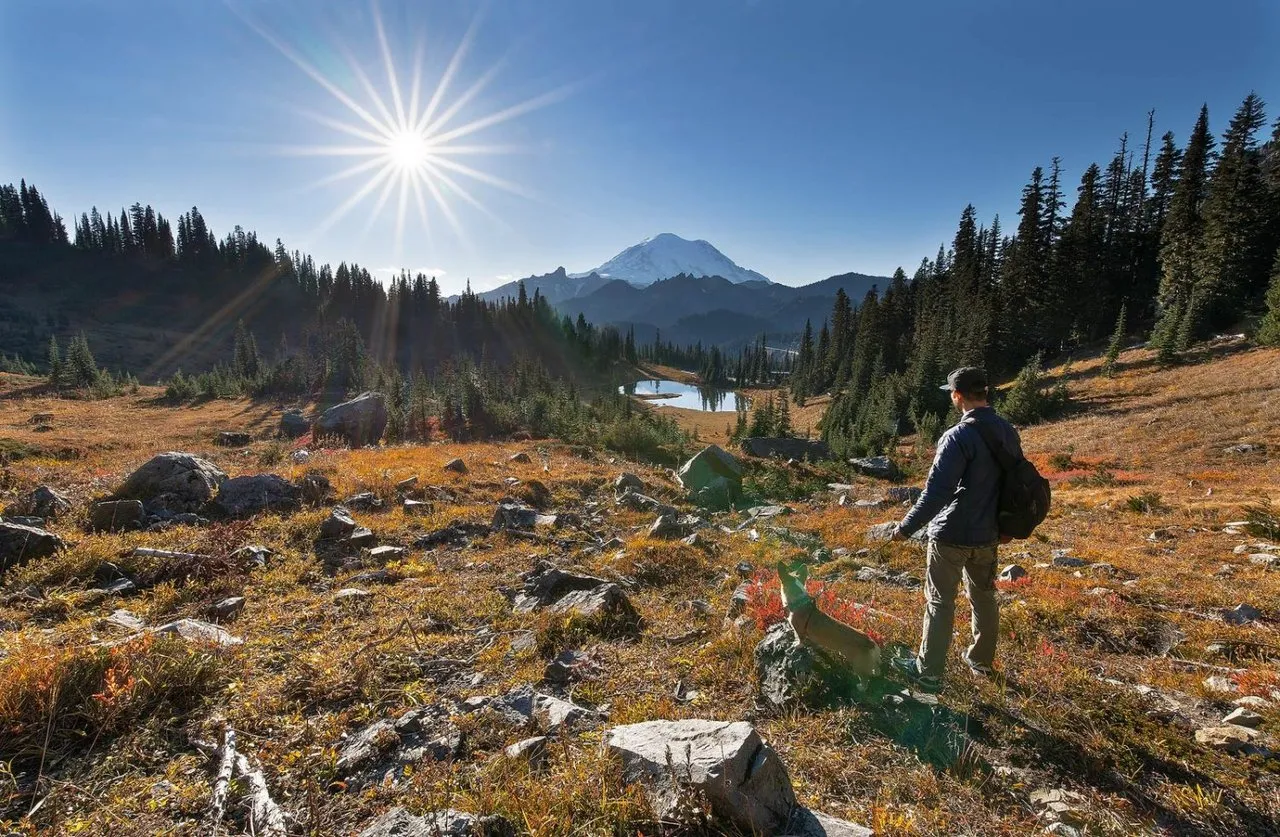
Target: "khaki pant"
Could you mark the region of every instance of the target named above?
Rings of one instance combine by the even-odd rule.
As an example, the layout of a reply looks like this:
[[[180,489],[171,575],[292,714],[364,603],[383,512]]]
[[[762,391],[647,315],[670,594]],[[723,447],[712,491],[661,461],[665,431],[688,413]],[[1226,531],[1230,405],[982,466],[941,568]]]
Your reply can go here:
[[[813,601],[809,600],[796,606],[789,616],[789,621],[802,643],[818,648],[844,659],[854,673],[865,676],[878,674],[879,658],[879,646],[864,633],[821,612]]]
[[[930,540],[928,544],[925,589],[926,602],[919,658],[922,674],[942,677],[953,633],[956,595],[962,575],[972,611],[971,621],[973,641],[965,653],[968,662],[989,667],[994,663],[999,625],[999,611],[995,593],[997,546],[969,547],[956,546]]]

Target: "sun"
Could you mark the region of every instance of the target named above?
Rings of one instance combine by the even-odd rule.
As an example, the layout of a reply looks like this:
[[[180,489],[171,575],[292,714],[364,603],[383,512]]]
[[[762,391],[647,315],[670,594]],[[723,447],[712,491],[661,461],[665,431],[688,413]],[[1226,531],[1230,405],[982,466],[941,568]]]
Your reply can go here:
[[[403,172],[414,172],[426,166],[431,160],[431,145],[421,133],[410,130],[395,132],[385,143],[385,154],[388,161]]]
[[[349,49],[339,45],[336,53],[345,59],[349,73],[343,83],[325,74],[281,39],[237,10],[244,22],[345,108],[344,119],[295,108],[297,112],[344,136],[345,144],[279,146],[279,152],[293,156],[321,156],[359,160],[311,185],[320,187],[363,176],[364,182],[328,214],[309,235],[313,241],[367,200],[374,203],[366,218],[366,231],[390,207],[394,214],[396,254],[402,250],[406,218],[415,207],[425,235],[431,240],[430,216],[439,213],[463,243],[468,242],[455,208],[459,201],[495,221],[502,223],[471,190],[477,185],[492,187],[527,198],[532,197],[517,185],[458,159],[526,151],[519,146],[475,141],[475,137],[517,117],[564,99],[577,85],[571,84],[464,121],[463,113],[474,107],[503,64],[493,66],[460,92],[452,91],[476,31],[478,18],[473,22],[432,87],[423,74],[424,44],[419,40],[413,53],[411,72],[403,79],[397,68],[376,0],[370,5],[384,82],[379,86]]]

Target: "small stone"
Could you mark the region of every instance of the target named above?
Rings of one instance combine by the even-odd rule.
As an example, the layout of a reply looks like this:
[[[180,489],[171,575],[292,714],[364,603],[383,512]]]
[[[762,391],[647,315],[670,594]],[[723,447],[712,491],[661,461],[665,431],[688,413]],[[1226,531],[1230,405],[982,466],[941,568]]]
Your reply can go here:
[[[120,628],[132,632],[139,632],[145,629],[145,624],[140,618],[130,611],[125,609],[117,609],[103,621],[107,624],[113,627]]]
[[[1087,566],[1089,562],[1079,558],[1070,555],[1069,550],[1061,549],[1057,549],[1052,551],[1052,561],[1053,565],[1061,567],[1076,568]]]
[[[1238,691],[1238,687],[1233,681],[1226,677],[1221,675],[1214,675],[1206,678],[1203,682],[1204,687],[1211,692],[1229,693]]]
[[[692,547],[696,547],[700,545],[700,538],[699,534],[695,532],[680,540],[682,544]]]
[[[218,446],[227,447],[238,447],[247,445],[251,443],[252,439],[249,433],[234,431],[223,431],[218,433],[215,442]]]
[[[532,460],[528,453],[522,451],[511,455],[508,459],[508,462],[515,464],[530,464]]]
[[[209,613],[210,617],[219,621],[228,621],[237,617],[243,610],[247,600],[243,596],[227,597],[209,607]]]
[[[342,605],[349,605],[366,601],[372,598],[372,593],[362,589],[356,588],[345,588],[336,592],[333,597],[333,601],[337,604]]]
[[[391,546],[377,546],[368,551],[368,558],[372,561],[379,563],[385,563],[402,558],[407,554],[408,550],[403,547]]]
[[[242,644],[243,640],[233,636],[223,629],[215,625],[197,620],[189,619],[180,619],[155,628],[153,633],[165,635],[176,635],[189,642],[207,644],[222,647],[228,647]]]
[[[316,471],[310,471],[299,480],[298,486],[303,500],[311,504],[318,504],[323,502],[330,494],[332,490],[328,477]],[[297,453],[305,453],[301,451]]]
[[[347,540],[350,546],[357,548],[372,547],[376,541],[376,536],[372,531],[364,527],[358,527],[351,532]]]
[[[741,578],[746,579],[750,578],[755,573],[755,568],[750,562],[742,561],[737,564],[735,568],[736,572]]]
[[[397,491],[403,493],[411,490],[416,487],[419,478],[415,475],[399,481],[396,483],[395,487]]]
[[[1268,709],[1272,706],[1272,702],[1260,696],[1252,695],[1245,695],[1233,701],[1233,705],[1255,710],[1264,710]]]
[[[364,491],[347,498],[343,502],[343,507],[361,511],[371,511],[379,509],[383,506],[383,501],[377,495],[370,491]]]
[[[1195,733],[1195,741],[1216,750],[1229,753],[1236,753],[1246,749],[1261,734],[1257,731],[1247,727],[1235,725],[1200,728]]]
[[[405,515],[416,516],[414,515],[430,514],[434,509],[433,503],[415,500],[406,498],[402,503],[402,510]]]
[[[622,494],[630,491],[639,494],[645,490],[645,486],[643,482],[639,477],[632,473],[624,472],[617,477],[614,482],[614,489],[616,494]]]
[[[1273,567],[1280,564],[1280,559],[1275,555],[1267,553],[1254,553],[1247,556],[1248,560],[1252,565],[1268,567]]]
[[[1017,564],[1009,564],[1003,568],[999,576],[999,580],[1005,582],[1012,582],[1017,581],[1028,576],[1027,571],[1021,566]]]
[[[462,474],[468,473],[468,468],[465,462],[460,458],[453,458],[443,466],[443,470],[455,473]]]
[[[549,739],[545,736],[534,736],[511,745],[504,750],[504,756],[509,759],[516,760],[526,760],[532,769],[539,770],[545,768],[548,758],[548,745]]]
[[[340,538],[349,535],[357,528],[357,524],[345,508],[338,506],[331,511],[330,516],[320,525],[320,537],[326,539]]]
[[[1260,726],[1264,720],[1262,716],[1243,706],[1239,706],[1226,715],[1223,719],[1224,724],[1232,724],[1245,727],[1256,728]]]
[[[1262,613],[1251,605],[1243,603],[1235,608],[1227,611],[1223,614],[1223,618],[1228,624],[1237,625],[1244,625],[1258,620],[1262,618]]]

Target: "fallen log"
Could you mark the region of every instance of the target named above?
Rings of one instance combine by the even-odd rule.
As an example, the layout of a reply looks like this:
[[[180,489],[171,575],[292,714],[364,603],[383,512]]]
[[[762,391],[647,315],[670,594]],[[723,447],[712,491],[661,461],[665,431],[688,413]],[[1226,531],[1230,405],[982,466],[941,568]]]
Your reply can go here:
[[[222,742],[216,754],[218,758],[218,768],[214,782],[208,816],[211,834],[217,834],[225,812],[225,806],[236,757],[236,735],[234,730],[228,727],[224,732]]]
[[[235,761],[237,773],[244,778],[247,784],[247,804],[249,811],[249,832],[257,837],[287,837],[284,814],[271,797],[265,777],[260,768],[255,769],[245,755],[237,754]]]

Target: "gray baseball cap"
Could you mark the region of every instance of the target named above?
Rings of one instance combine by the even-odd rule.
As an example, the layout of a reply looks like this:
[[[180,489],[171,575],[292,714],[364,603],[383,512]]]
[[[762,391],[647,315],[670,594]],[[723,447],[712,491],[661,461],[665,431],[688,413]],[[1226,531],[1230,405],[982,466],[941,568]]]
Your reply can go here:
[[[944,391],[958,391],[964,393],[985,393],[988,387],[988,379],[985,370],[975,367],[962,367],[951,372],[948,377],[948,382],[939,388]]]

